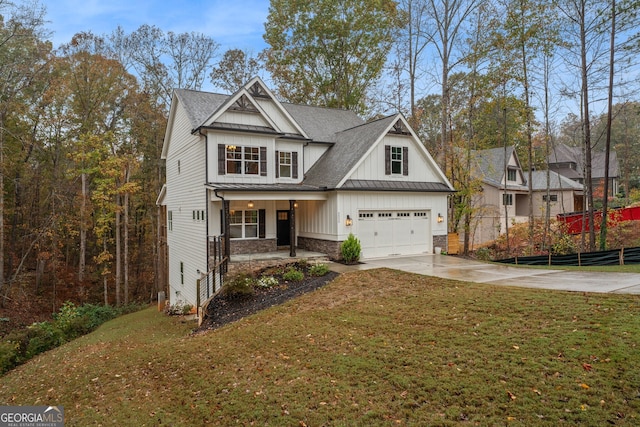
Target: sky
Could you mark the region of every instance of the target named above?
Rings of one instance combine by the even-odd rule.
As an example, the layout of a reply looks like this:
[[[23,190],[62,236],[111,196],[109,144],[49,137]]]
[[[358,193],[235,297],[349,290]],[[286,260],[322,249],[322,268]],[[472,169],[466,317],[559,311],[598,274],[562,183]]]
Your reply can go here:
[[[219,55],[229,49],[237,48],[257,53],[267,46],[262,38],[270,0],[76,0],[40,0],[47,10],[47,28],[53,32],[51,39],[55,48],[70,41],[74,34],[84,31],[90,31],[97,35],[108,35],[120,25],[126,33],[131,33],[144,24],[154,25],[165,32],[172,31],[176,33],[192,32],[201,33],[211,37],[220,44]]]

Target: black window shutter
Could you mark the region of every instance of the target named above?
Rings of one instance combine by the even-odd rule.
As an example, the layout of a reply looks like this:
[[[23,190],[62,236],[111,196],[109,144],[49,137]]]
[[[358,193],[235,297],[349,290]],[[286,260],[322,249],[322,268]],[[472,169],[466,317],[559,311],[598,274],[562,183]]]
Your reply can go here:
[[[298,177],[298,152],[293,152],[292,155],[292,177],[293,179],[297,179]]]
[[[403,147],[403,160],[402,158],[403,164],[403,174],[404,176],[408,176],[408,147]]]
[[[385,174],[390,176],[391,172],[391,147],[387,145],[385,145]]]
[[[258,224],[258,229],[259,238],[264,239],[266,236],[266,210],[264,209],[260,209],[259,211]]]
[[[275,177],[277,178],[281,177],[279,175],[279,151],[276,150],[275,153]]]
[[[218,144],[218,175],[225,175],[226,151],[226,146],[223,144]]]
[[[267,176],[267,148],[265,147],[260,147],[260,176]]]

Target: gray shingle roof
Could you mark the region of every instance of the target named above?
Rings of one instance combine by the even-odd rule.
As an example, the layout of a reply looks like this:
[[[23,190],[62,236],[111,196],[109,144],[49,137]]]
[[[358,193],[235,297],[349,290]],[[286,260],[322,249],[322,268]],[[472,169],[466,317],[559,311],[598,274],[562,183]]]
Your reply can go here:
[[[576,177],[583,178],[584,163],[582,149],[581,147],[572,147],[565,144],[556,144],[548,159],[550,164],[559,163],[574,163],[577,165],[575,171],[571,173]],[[592,169],[591,167],[592,178],[604,178],[605,172],[605,152],[592,151],[591,157]],[[609,161],[609,177],[619,177],[619,164],[616,151],[611,150]],[[561,173],[568,169],[560,168],[554,168]]]
[[[583,186],[575,181],[559,174],[553,171],[549,171],[549,189],[554,190],[565,190],[570,189],[576,191],[583,191]],[[539,191],[546,190],[547,186],[547,171],[533,171],[532,176],[532,187],[534,191]]]
[[[190,121],[193,131],[201,126],[208,117],[219,108],[222,106],[229,96],[206,92],[183,89],[176,89],[174,92],[179,101],[183,106]]]
[[[286,110],[312,140],[318,142],[335,142],[335,133],[340,131],[358,126],[363,124],[364,120],[351,111],[285,103],[281,103]]]
[[[503,184],[505,157],[505,147],[482,150],[472,150],[471,154],[473,163],[476,165],[472,167],[472,174],[476,177],[482,179],[484,182],[493,186],[502,186]],[[506,148],[506,158],[509,159],[514,152],[514,147],[510,146]],[[512,184],[508,186],[514,188],[519,187]]]
[[[311,168],[306,175],[303,183],[320,187],[336,188],[339,183],[364,155],[390,125],[398,119],[398,115],[394,115],[339,132],[335,136],[335,145],[322,156]]]

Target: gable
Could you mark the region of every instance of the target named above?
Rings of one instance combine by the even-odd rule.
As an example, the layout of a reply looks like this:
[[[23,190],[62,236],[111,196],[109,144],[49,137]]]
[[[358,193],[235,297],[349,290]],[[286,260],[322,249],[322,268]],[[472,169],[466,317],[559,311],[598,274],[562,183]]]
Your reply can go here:
[[[442,184],[442,187],[452,192],[453,188],[426,149],[414,133],[402,115],[397,114],[352,128],[337,134],[335,143],[309,171],[305,183],[332,188],[342,188],[348,180],[363,181],[378,181],[430,182]],[[396,147],[402,167],[399,173],[387,173],[387,158],[393,150],[385,147]]]

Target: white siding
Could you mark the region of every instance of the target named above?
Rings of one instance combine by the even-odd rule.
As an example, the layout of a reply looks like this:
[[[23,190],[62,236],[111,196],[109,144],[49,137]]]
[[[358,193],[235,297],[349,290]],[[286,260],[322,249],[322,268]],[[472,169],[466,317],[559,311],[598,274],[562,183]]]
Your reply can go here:
[[[241,124],[259,126],[270,126],[267,120],[265,120],[261,114],[257,113],[252,113],[233,111],[225,111],[215,122],[228,123]]]
[[[266,113],[269,117],[278,127],[280,131],[287,133],[294,134],[298,134],[299,132],[295,126],[291,122],[274,103],[274,102],[268,99],[260,98],[254,98],[254,99]]]
[[[431,230],[434,235],[447,235],[447,228],[446,221],[438,224],[436,220],[438,213],[442,214],[446,219],[447,193],[436,194],[390,192],[344,192],[339,195],[338,211],[341,216],[341,226],[339,232],[339,240],[344,240],[351,232],[357,237],[359,231],[357,224],[358,212],[366,210],[391,211],[405,210],[412,211],[430,211]],[[353,219],[353,224],[350,228],[344,225],[347,214]]]
[[[305,237],[337,241],[336,235],[340,226],[339,222],[340,218],[337,212],[337,200],[336,193],[331,193],[326,201],[305,201],[304,204],[305,209],[300,211],[297,218],[298,232],[301,237]]]
[[[196,281],[199,277],[196,270],[206,272],[206,220],[193,220],[193,211],[206,211],[206,192],[203,185],[205,177],[205,153],[203,141],[196,135],[191,135],[189,120],[179,104],[176,109],[173,131],[170,137],[171,143],[168,149],[166,169],[167,177],[167,189],[165,201],[168,211],[172,212],[172,229],[168,231],[168,238],[170,274],[169,278],[170,290],[169,300],[172,304],[180,300],[193,304],[196,304]],[[181,279],[180,262],[184,265],[184,275]]]
[[[304,173],[306,173],[322,156],[329,148],[329,145],[324,144],[310,143],[304,147]]]
[[[350,177],[350,179],[385,180],[418,181],[435,182],[441,181],[435,169],[430,166],[428,161],[422,150],[412,137],[405,137],[393,135],[387,135],[361,163]],[[409,172],[408,176],[400,175],[385,175],[385,145],[404,147],[408,147],[408,168]]]

